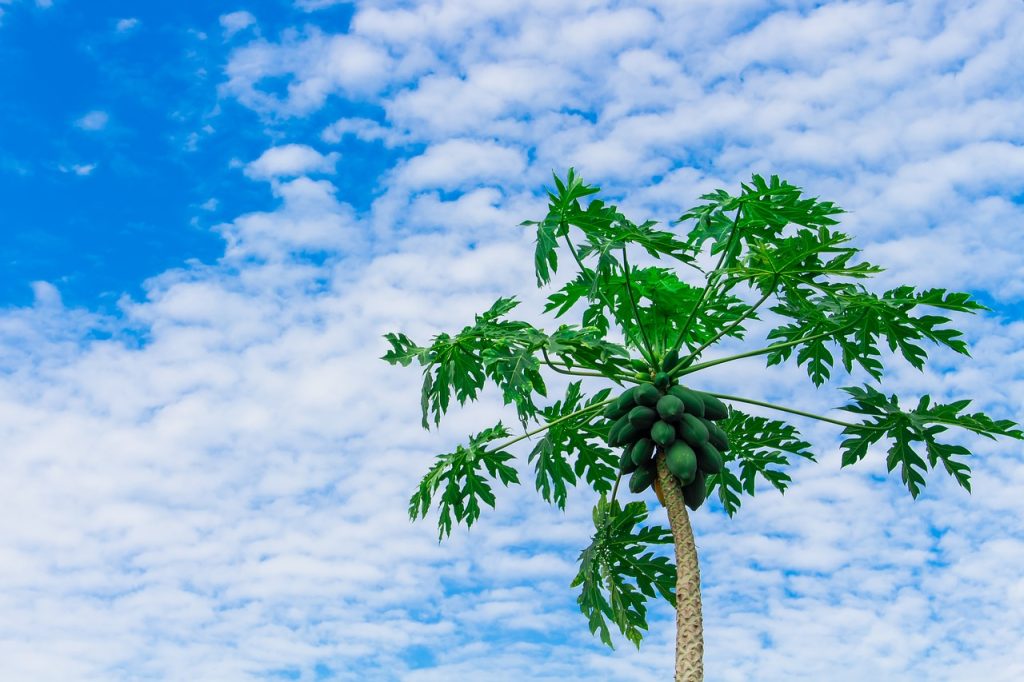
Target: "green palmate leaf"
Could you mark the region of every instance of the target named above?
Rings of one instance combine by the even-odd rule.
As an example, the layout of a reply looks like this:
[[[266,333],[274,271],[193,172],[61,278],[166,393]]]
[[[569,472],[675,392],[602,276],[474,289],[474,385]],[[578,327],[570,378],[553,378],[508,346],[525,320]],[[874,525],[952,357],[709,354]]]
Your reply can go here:
[[[638,349],[641,345],[640,322],[645,328],[657,353],[676,346],[684,324],[700,300],[700,288],[682,281],[674,271],[665,268],[650,267],[630,269],[630,284],[639,309],[633,309],[624,273],[620,272],[609,276],[603,281],[601,298],[588,298],[588,279],[581,275],[548,297],[547,311],[556,311],[556,318],[564,315],[580,302],[586,300],[588,305],[583,315],[584,321],[594,325],[595,331],[606,333],[612,319],[622,330],[630,346]],[[734,296],[722,295],[702,305],[686,335],[691,348],[702,344],[748,312],[749,306]],[[739,325],[727,335],[734,338],[742,338],[745,330]]]
[[[918,292],[908,286],[892,289],[879,296],[859,287],[830,287],[822,296],[809,296],[791,292],[771,311],[797,321],[774,328],[768,335],[768,339],[794,343],[767,355],[768,365],[778,364],[786,360],[796,351],[798,364],[806,364],[808,373],[817,386],[829,379],[835,359],[830,347],[841,349],[843,365],[849,372],[856,363],[876,379],[881,379],[883,366],[880,360],[883,340],[891,351],[898,351],[914,367],[921,369],[928,354],[918,341],[926,340],[966,355],[968,351],[960,331],[943,326],[951,320],[942,316],[912,314],[917,306],[929,306],[969,313],[985,309],[966,294],[935,289]]]
[[[733,516],[740,507],[742,492],[754,497],[758,477],[765,480],[783,494],[792,478],[782,469],[790,465],[790,456],[796,456],[815,461],[809,444],[801,439],[795,427],[785,422],[746,414],[730,407],[728,419],[718,423],[729,436],[730,449],[722,454],[725,467],[721,473],[707,477],[708,494],[718,489],[719,498],[729,515]],[[733,472],[731,468],[738,468],[739,475]]]
[[[737,266],[722,270],[726,283],[744,281],[764,293],[780,289],[784,291],[794,290],[804,297],[818,290],[830,293],[835,285],[828,278],[865,278],[881,272],[882,268],[866,263],[849,263],[859,250],[843,245],[850,241],[849,235],[822,226],[814,229],[799,229],[792,237],[780,237],[768,242],[752,241],[748,246],[748,253]]]
[[[546,339],[542,348],[551,356],[565,363],[568,368],[576,367],[601,371],[611,379],[626,369],[626,361],[629,356],[628,350],[619,344],[604,340],[604,334],[591,327],[579,328],[567,325],[563,325]]]
[[[471,437],[467,448],[459,444],[454,452],[440,455],[420,483],[410,500],[409,513],[412,520],[426,515],[438,490],[443,487],[438,503],[440,512],[438,522],[439,538],[450,535],[453,521],[464,522],[470,527],[480,516],[482,502],[494,508],[495,496],[489,478],[499,480],[505,485],[519,482],[516,470],[506,463],[514,457],[509,452],[485,450],[486,443],[510,436],[509,431],[500,423]]]
[[[542,410],[543,420],[553,424],[535,445],[527,460],[535,465],[537,489],[546,501],[553,502],[564,510],[568,487],[575,485],[580,478],[585,478],[597,492],[605,493],[611,490],[617,473],[618,457],[605,446],[605,427],[593,423],[600,413],[595,409],[575,417],[568,416],[586,406],[596,406],[607,399],[611,389],[603,389],[587,400],[583,400],[580,381],[569,384],[565,398]]]
[[[1001,435],[1024,440],[1024,434],[1010,420],[994,420],[983,413],[962,413],[971,401],[963,400],[947,404],[931,404],[931,396],[924,395],[912,411],[902,410],[896,396],[886,396],[869,385],[861,387],[847,387],[842,389],[852,396],[854,402],[840,409],[866,416],[865,424],[847,426],[843,433],[848,437],[841,445],[843,452],[842,465],[847,466],[863,459],[871,446],[884,438],[891,441],[886,462],[890,473],[899,466],[901,478],[913,497],[917,497],[925,484],[924,473],[927,467],[935,468],[940,461],[944,468],[961,486],[970,491],[970,471],[968,465],[954,457],[970,456],[970,451],[963,446],[938,442],[935,437],[946,431],[949,426],[956,426],[989,438]],[[923,444],[927,462],[914,444]]]
[[[415,358],[424,367],[421,397],[423,426],[428,429],[430,417],[436,425],[450,406],[453,394],[460,404],[476,398],[488,379],[492,380],[502,392],[505,404],[515,404],[521,422],[537,413],[533,395],[546,395],[546,387],[539,370],[539,361],[534,354],[547,343],[547,334],[524,322],[500,319],[517,306],[518,302],[512,298],[501,298],[496,301],[489,310],[476,316],[475,323],[453,336],[443,333],[434,337],[429,347],[419,347],[403,334],[389,334],[385,336],[393,348],[382,358],[393,364],[407,365]]]
[[[582,213],[579,200],[587,196],[599,192],[598,188],[586,185],[575,173],[574,169],[570,168],[564,183],[557,175],[553,174],[554,181],[557,189],[557,193],[548,192],[549,202],[549,213],[542,221],[524,221],[520,226],[537,226],[537,244],[535,254],[535,270],[538,287],[549,283],[558,266],[557,253],[558,239],[568,234],[570,224],[574,217]]]
[[[613,647],[608,620],[631,642],[638,647],[647,628],[647,600],[658,595],[674,605],[675,569],[669,559],[649,551],[652,545],[673,543],[669,530],[658,526],[641,527],[648,513],[644,502],[632,502],[621,508],[617,501],[608,502],[603,495],[593,511],[595,530],[591,544],[579,554],[580,569],[571,586],[582,588],[578,600],[581,611],[587,617],[591,633],[597,633],[606,645]]]
[[[413,360],[421,360],[427,349],[418,346],[408,338],[405,334],[397,333],[389,333],[385,335],[385,339],[392,345],[392,349],[386,352],[382,359],[392,364],[399,364],[402,366],[409,366]]]
[[[775,244],[788,224],[816,228],[837,224],[831,216],[844,212],[831,202],[820,202],[813,198],[801,199],[801,190],[773,175],[767,183],[761,176],[755,175],[750,185],[742,184],[743,192],[737,197],[720,190],[701,196],[707,203],[692,208],[677,221],[695,220],[694,225],[687,237],[687,245],[698,251],[707,240],[712,242],[711,254],[727,251],[722,265],[727,269],[734,266],[742,251],[743,244]],[[736,218],[726,215],[737,210]]]

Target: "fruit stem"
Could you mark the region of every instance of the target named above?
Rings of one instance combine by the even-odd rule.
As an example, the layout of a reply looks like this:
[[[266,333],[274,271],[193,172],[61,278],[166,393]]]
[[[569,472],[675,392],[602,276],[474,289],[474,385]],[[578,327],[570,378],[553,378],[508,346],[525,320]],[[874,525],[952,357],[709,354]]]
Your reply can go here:
[[[880,428],[865,424],[855,424],[783,406],[763,401],[742,397],[705,391],[704,393],[723,400],[747,403],[794,414],[826,422],[845,427],[868,428]]]
[[[551,360],[545,348],[540,348],[541,352],[547,365],[554,371],[562,374],[578,376],[585,376],[615,379],[626,379],[626,377],[621,375],[608,375],[598,372],[585,372],[567,369],[560,369],[554,365],[559,364],[569,367],[563,363],[557,363]]]
[[[834,329],[789,341],[775,344],[759,349],[721,358],[690,366],[676,373],[670,373],[673,379],[696,371],[732,361],[771,352],[836,334],[857,324],[867,315],[862,315],[855,320]]]
[[[529,437],[540,433],[554,425],[578,416],[589,411],[598,409],[618,399],[615,397],[590,405],[553,420],[538,428],[527,432],[521,435],[504,442],[496,446],[493,451],[501,450]]]
[[[626,247],[623,245],[622,250],[624,275],[627,291],[636,321],[640,331],[644,348],[640,349],[642,353],[646,349],[645,357],[652,366],[657,365],[651,344],[640,316],[630,279],[630,269]]]
[[[729,240],[725,249],[722,253],[713,271],[707,275],[705,287],[702,290],[699,298],[687,319],[686,323],[680,333],[679,340],[671,347],[679,351],[685,342],[686,336],[704,301],[712,285],[712,281],[716,279],[726,256],[732,249],[732,243],[734,236],[738,233],[737,226],[741,214],[742,208],[738,208],[730,232]]]
[[[720,331],[711,339],[692,352],[685,358],[676,363],[669,371],[670,375],[674,370],[681,365],[685,366],[688,362],[692,362],[701,353],[720,339],[731,332],[750,316],[774,293],[777,280],[773,279],[772,285],[768,292],[763,295],[757,302],[729,325],[725,327]]]
[[[615,501],[617,494],[618,489],[622,478],[622,471],[620,470],[617,475],[614,484],[610,500],[610,503]]]

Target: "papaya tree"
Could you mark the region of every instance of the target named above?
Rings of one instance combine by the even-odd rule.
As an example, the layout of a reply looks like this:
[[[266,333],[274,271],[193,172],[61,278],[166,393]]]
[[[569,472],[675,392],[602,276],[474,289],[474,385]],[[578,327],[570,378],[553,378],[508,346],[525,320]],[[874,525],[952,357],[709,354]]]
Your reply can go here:
[[[970,493],[969,448],[946,437],[953,427],[989,438],[1024,436],[1013,422],[970,411],[967,398],[939,404],[925,394],[912,404],[880,390],[887,363],[905,361],[923,370],[929,343],[969,356],[963,336],[943,313],[974,313],[987,309],[966,293],[901,286],[878,293],[863,284],[882,269],[860,259],[850,237],[836,228],[839,206],[802,195],[802,190],[774,176],[767,180],[757,174],[736,193],[712,191],[665,230],[653,221],[633,223],[570,169],[564,179],[555,176],[547,216],[521,225],[536,230],[535,270],[537,286],[551,286],[560,263],[568,259],[577,271],[546,298],[545,312],[561,322],[551,331],[509,317],[519,301],[502,297],[459,332],[439,334],[422,346],[401,333],[386,333],[388,363],[422,366],[422,426],[437,425],[452,404],[475,400],[490,382],[516,412],[516,432],[501,421],[469,437],[467,443],[437,457],[411,496],[409,514],[415,521],[437,506],[439,539],[451,534],[454,523],[474,524],[484,506],[496,506],[495,484],[520,483],[513,446],[529,440],[524,460],[543,499],[564,509],[569,487],[584,484],[594,490],[593,535],[579,556],[578,603],[592,633],[612,647],[612,628],[638,647],[647,628],[648,601],[662,597],[677,609],[675,680],[703,680],[703,643],[699,564],[689,515],[711,497],[731,517],[762,483],[784,493],[791,480],[786,468],[798,458],[815,461],[812,447],[786,419],[790,415],[823,421],[838,428],[843,468],[881,451],[914,499],[923,491],[927,471],[940,468]],[[749,396],[717,393],[699,385],[701,371],[747,358],[761,358],[767,367],[792,363],[804,369],[815,387],[844,375],[859,380],[844,388],[846,420],[812,413]],[[666,512],[669,528],[651,524],[644,500],[624,501],[624,493],[639,495],[651,486]],[[545,374],[570,376],[566,394],[550,400]],[[727,340],[745,351],[723,354],[715,345]],[[630,265],[642,251],[654,265]],[[674,564],[658,546],[674,544]]]

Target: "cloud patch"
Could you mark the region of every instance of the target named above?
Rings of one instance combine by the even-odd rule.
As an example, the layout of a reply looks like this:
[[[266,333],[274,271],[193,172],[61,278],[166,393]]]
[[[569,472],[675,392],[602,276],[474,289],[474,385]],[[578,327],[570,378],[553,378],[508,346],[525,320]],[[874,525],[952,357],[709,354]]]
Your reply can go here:
[[[431,146],[424,153],[409,160],[396,171],[395,182],[413,190],[426,188],[457,189],[463,187],[512,181],[523,173],[526,167],[526,159],[522,151],[493,142],[455,139]]]
[[[261,156],[244,167],[244,173],[249,177],[255,179],[269,179],[285,177],[292,177],[314,173],[331,173],[341,155],[335,152],[324,155],[309,146],[300,144],[287,144],[271,148],[263,152]]]
[[[240,10],[219,16],[219,22],[222,28],[225,38],[230,38],[249,27],[256,25],[257,21],[253,14],[244,10]]]
[[[94,110],[85,114],[74,122],[75,126],[82,130],[93,132],[102,130],[109,124],[109,114],[101,110]]]

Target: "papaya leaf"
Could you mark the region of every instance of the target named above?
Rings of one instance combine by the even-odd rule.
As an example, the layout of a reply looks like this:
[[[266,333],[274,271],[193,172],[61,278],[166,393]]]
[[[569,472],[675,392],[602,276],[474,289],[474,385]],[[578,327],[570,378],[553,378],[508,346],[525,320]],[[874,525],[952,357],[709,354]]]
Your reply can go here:
[[[644,502],[631,502],[622,507],[617,501],[608,501],[603,494],[591,514],[596,528],[590,544],[579,556],[580,570],[570,586],[582,588],[577,600],[583,615],[587,617],[591,633],[599,635],[603,643],[614,649],[608,620],[638,649],[647,624],[647,600],[659,595],[674,606],[675,567],[669,559],[648,551],[652,545],[673,543],[670,530],[657,526],[641,526],[649,514]]]
[[[468,528],[480,517],[482,502],[494,508],[496,499],[490,482],[483,472],[507,486],[511,483],[520,483],[515,468],[506,463],[514,457],[506,451],[488,451],[484,447],[487,443],[510,435],[508,429],[500,422],[496,425],[470,437],[468,448],[459,444],[454,452],[440,455],[418,486],[409,502],[409,516],[413,520],[426,515],[438,490],[443,487],[438,503],[439,510],[439,540],[450,535],[454,521],[466,523]]]
[[[868,417],[866,423],[847,426],[842,433],[848,437],[841,445],[843,451],[842,466],[848,466],[865,458],[871,445],[885,438],[891,440],[886,463],[889,473],[899,466],[902,481],[915,499],[925,485],[924,472],[928,467],[935,468],[939,462],[961,487],[971,490],[969,465],[953,457],[971,456],[971,452],[963,446],[937,442],[936,436],[955,426],[991,439],[1001,436],[1024,440],[1024,433],[1011,420],[994,420],[983,413],[962,413],[971,401],[962,400],[946,404],[931,404],[931,396],[923,395],[913,410],[902,410],[896,395],[886,396],[868,384],[862,387],[845,387],[841,389],[853,396],[853,403],[839,409]],[[914,443],[923,443],[928,463],[915,447]]]
[[[394,347],[383,358],[393,364],[409,364],[414,357],[424,366],[421,396],[423,428],[429,428],[430,418],[436,426],[451,404],[452,395],[463,406],[467,400],[475,400],[489,378],[501,389],[505,404],[515,404],[521,423],[536,414],[537,409],[533,399],[533,394],[546,395],[546,386],[539,371],[539,362],[535,356],[537,349],[544,345],[547,335],[526,322],[503,320],[504,316],[519,304],[514,298],[500,298],[485,312],[475,316],[474,324],[466,327],[454,336],[444,333],[435,336],[429,347],[421,348],[403,335],[390,334],[385,337]]]
[[[402,366],[409,366],[413,360],[423,361],[425,353],[427,349],[418,346],[404,334],[398,333],[389,333],[385,335],[385,339],[392,345],[392,349],[386,352],[382,359],[393,365],[398,364]]]
[[[810,450],[811,445],[801,439],[795,427],[785,422],[743,413],[730,407],[728,418],[718,423],[728,436],[730,448],[722,454],[725,467],[722,473],[707,476],[708,495],[718,488],[720,500],[729,516],[733,516],[739,509],[743,492],[754,497],[758,477],[766,481],[781,493],[785,492],[792,478],[782,469],[790,465],[789,455],[816,461]],[[729,466],[736,466],[739,470],[738,477]]]
[[[760,175],[754,175],[751,184],[742,184],[742,194],[734,197],[721,189],[701,196],[707,203],[692,208],[681,216],[676,223],[694,219],[694,225],[687,237],[689,247],[699,250],[707,240],[712,242],[711,254],[726,252],[722,265],[727,269],[735,266],[740,256],[742,244],[776,244],[787,224],[816,228],[837,224],[831,217],[844,211],[830,202],[820,202],[813,198],[801,199],[801,189],[773,175],[767,183]],[[727,216],[732,211],[738,211],[735,217]]]
[[[599,192],[598,188],[586,185],[575,173],[574,169],[570,168],[564,182],[554,173],[553,177],[558,194],[548,191],[549,203],[549,212],[542,221],[524,221],[519,226],[537,226],[537,234],[535,256],[535,273],[538,287],[549,283],[558,266],[557,251],[559,238],[568,234],[568,229],[573,217],[581,212],[579,200],[584,197]]]
[[[617,373],[627,371],[628,350],[622,345],[605,340],[602,332],[591,327],[578,327],[562,324],[556,331],[546,338],[541,348],[565,363],[569,369],[576,367],[601,371],[609,377],[614,378]]]
[[[583,400],[580,381],[569,384],[565,398],[542,410],[541,414],[548,423],[558,421],[548,428],[528,456],[528,461],[534,464],[536,473],[536,487],[546,501],[554,503],[564,510],[568,487],[576,484],[579,478],[584,477],[598,493],[610,492],[617,473],[618,458],[603,444],[606,428],[592,424],[600,411],[596,409],[573,418],[565,418],[585,406],[596,405],[604,401],[610,393],[610,389],[603,389],[587,400]]]

